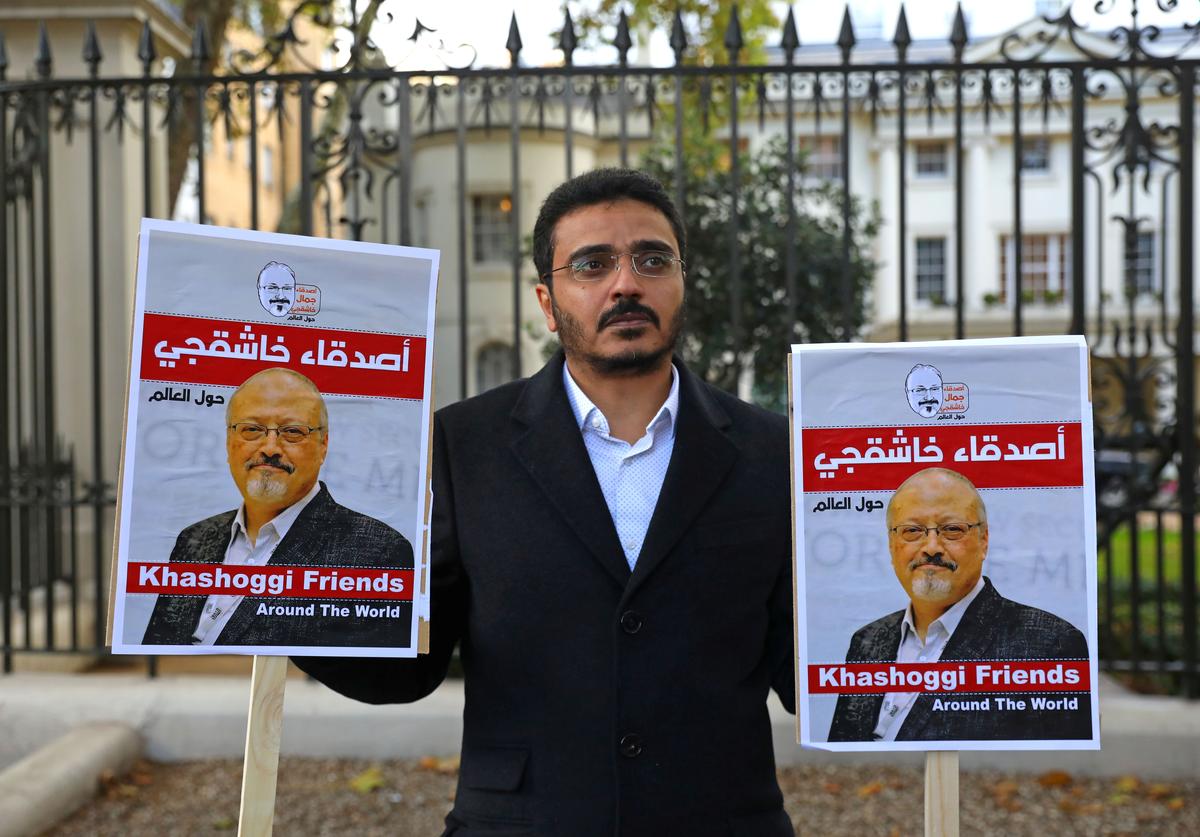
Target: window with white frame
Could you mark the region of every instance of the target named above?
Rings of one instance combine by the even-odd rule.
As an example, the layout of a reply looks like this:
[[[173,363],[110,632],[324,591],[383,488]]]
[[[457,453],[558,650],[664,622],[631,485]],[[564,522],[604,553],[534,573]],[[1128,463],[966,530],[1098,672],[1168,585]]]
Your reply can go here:
[[[915,144],[915,170],[918,178],[941,178],[947,175],[949,169],[947,143],[942,141],[935,142],[920,142]]]
[[[1126,281],[1131,292],[1136,295],[1152,294],[1158,291],[1156,276],[1156,237],[1153,231],[1137,231],[1132,252],[1126,252]]]
[[[840,136],[803,136],[799,138],[798,147],[805,159],[802,166],[805,177],[816,180],[840,180],[842,175],[842,142]]]
[[[916,272],[916,299],[938,304],[945,304],[947,298],[946,289],[946,237],[919,237],[915,239]]]
[[[1022,164],[1022,171],[1026,173],[1047,173],[1050,169],[1050,140],[1045,137],[1034,137],[1030,138],[1022,138],[1021,148]]]
[[[1020,290],[1023,301],[1059,302],[1064,299],[1071,271],[1071,260],[1070,235],[1061,234],[1031,234],[1021,236]],[[1017,287],[1016,278],[1016,256],[1015,237],[1002,234],[1000,244],[1000,286],[998,295],[1001,301],[1011,299]]]
[[[492,342],[485,345],[478,350],[476,357],[476,393],[482,393],[502,384],[512,380],[512,363],[513,355],[511,346],[498,342]]]
[[[512,204],[511,197],[507,194],[479,194],[472,198],[472,227],[473,259],[474,263],[493,262],[506,262],[512,260],[513,246],[511,224]]]

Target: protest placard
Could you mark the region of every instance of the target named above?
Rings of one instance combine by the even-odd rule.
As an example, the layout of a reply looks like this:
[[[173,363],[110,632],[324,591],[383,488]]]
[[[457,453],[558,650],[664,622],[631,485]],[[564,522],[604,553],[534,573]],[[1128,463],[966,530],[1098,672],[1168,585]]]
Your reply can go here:
[[[112,641],[114,653],[416,656],[428,614],[427,559],[428,470],[434,313],[438,259],[437,251],[144,220],[141,229],[114,578]]]
[[[804,746],[834,750],[1098,749],[1095,504],[1087,348],[1081,337],[1049,337],[916,343],[794,346],[791,361],[799,740]]]

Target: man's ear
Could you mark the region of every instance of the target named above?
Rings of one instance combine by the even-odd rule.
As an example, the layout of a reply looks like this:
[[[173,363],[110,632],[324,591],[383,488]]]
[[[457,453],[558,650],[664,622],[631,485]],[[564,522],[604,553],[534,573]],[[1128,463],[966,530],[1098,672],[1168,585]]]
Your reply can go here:
[[[552,292],[549,286],[544,283],[539,283],[535,288],[536,295],[543,314],[545,318],[548,331],[553,333],[557,331],[557,325],[553,308]]]

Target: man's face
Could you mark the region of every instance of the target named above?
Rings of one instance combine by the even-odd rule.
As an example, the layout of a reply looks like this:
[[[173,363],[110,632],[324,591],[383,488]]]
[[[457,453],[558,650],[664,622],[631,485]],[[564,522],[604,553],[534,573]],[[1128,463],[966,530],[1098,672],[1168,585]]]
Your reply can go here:
[[[906,390],[909,403],[914,412],[926,417],[931,417],[937,413],[941,406],[943,398],[942,387],[942,379],[936,370],[929,368],[919,368],[911,371],[906,380]]]
[[[648,278],[634,273],[628,256],[622,256],[617,270],[599,281],[581,282],[572,278],[570,269],[557,271],[553,278],[553,294],[545,283],[536,288],[549,331],[557,332],[567,357],[587,364],[599,372],[609,374],[639,374],[658,367],[672,352],[682,327],[684,288],[681,268],[668,277]],[[554,229],[554,268],[563,267],[588,255],[656,250],[679,256],[678,242],[666,217],[650,205],[629,198],[613,202],[578,208],[559,219]]]
[[[256,441],[245,441],[237,432],[227,429],[227,456],[232,476],[246,503],[281,509],[288,507],[303,497],[315,484],[327,452],[328,437],[325,431],[314,431],[300,442],[290,443],[281,439],[278,433],[270,432]],[[319,397],[300,383],[285,375],[267,375],[247,384],[234,397],[230,406],[229,423],[250,422],[272,428],[293,425],[315,427],[321,424],[321,402]]]
[[[988,534],[985,526],[973,526],[960,540],[946,540],[940,532],[929,531],[917,541],[907,543],[896,531],[889,531],[889,546],[893,568],[901,584],[912,600],[940,604],[948,608],[972,590],[980,577],[988,545]],[[943,474],[931,473],[916,476],[897,492],[893,499],[887,524],[890,529],[907,524],[928,527],[953,523],[970,524],[980,523],[980,513],[974,492],[963,482]]]
[[[261,306],[274,316],[281,317],[287,314],[291,309],[295,301],[295,280],[285,271],[269,271],[260,275],[258,279],[258,290]]]

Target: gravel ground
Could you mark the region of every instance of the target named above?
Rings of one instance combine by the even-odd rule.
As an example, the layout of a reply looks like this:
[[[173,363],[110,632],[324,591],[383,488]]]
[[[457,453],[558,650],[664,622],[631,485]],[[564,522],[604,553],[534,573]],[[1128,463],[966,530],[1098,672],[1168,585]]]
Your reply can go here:
[[[1007,835],[1200,835],[1200,780],[1169,784],[1148,782],[1130,776],[1119,779],[1077,778],[1061,772],[1033,776],[972,771],[960,779],[962,833]],[[388,835],[398,837],[437,835],[453,797],[457,760],[428,758],[417,762],[382,762],[285,758],[280,764],[275,825],[277,835]],[[128,776],[107,778],[99,798],[49,833],[57,837],[118,835],[125,837],[236,833],[241,771],[240,759],[171,764],[140,763]],[[923,784],[921,769],[822,766],[782,769],[779,774],[788,812],[800,835],[919,835],[922,830]]]

